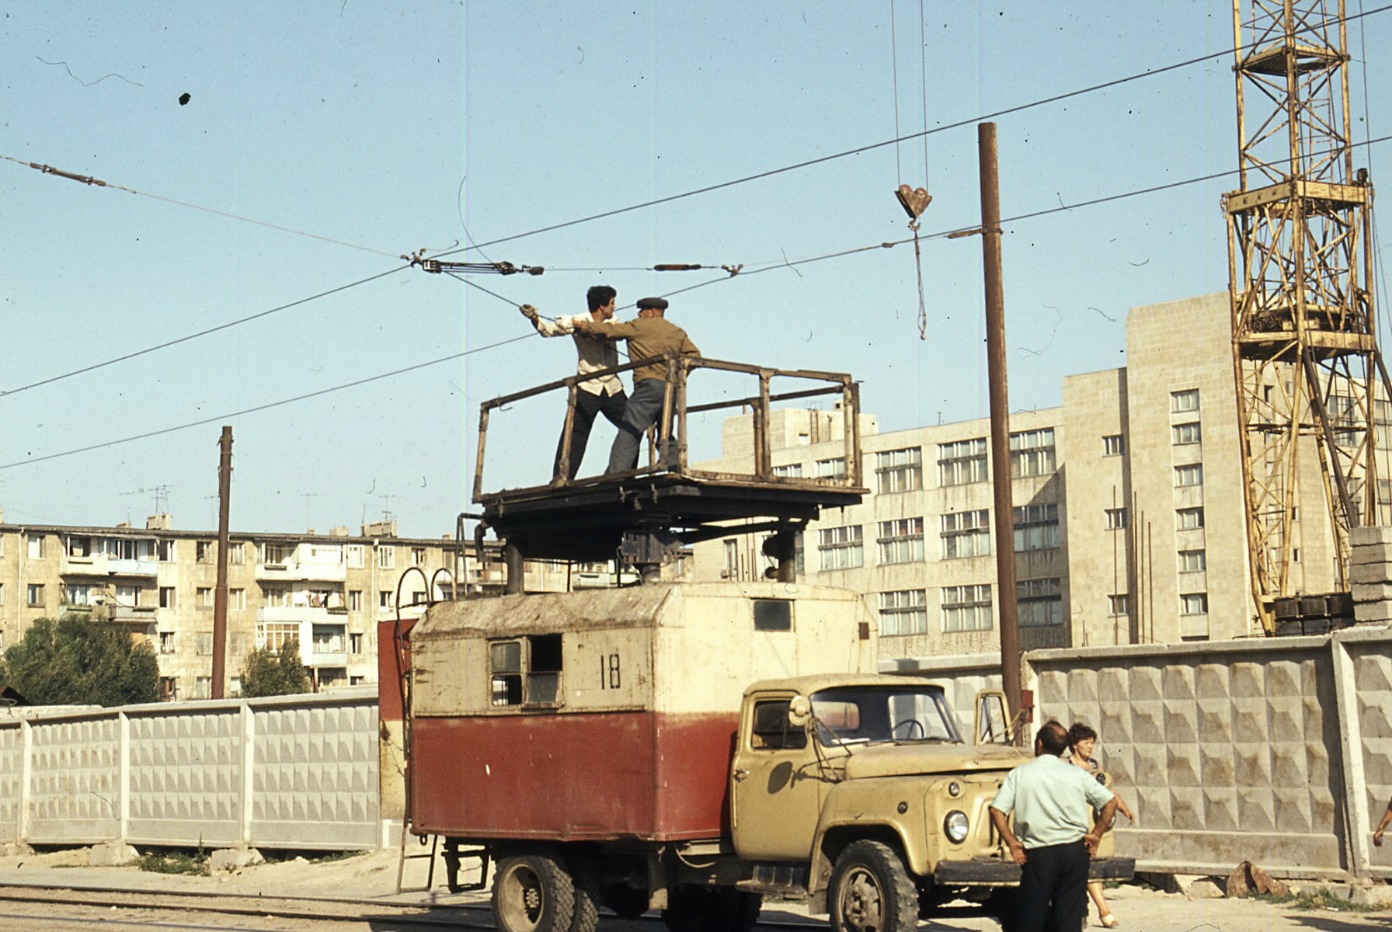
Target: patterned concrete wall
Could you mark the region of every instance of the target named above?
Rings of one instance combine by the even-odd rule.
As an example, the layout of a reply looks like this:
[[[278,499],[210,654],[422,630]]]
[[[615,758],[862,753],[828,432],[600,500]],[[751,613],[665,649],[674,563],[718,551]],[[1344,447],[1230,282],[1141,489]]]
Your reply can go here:
[[[1392,630],[1358,627],[1326,636],[1032,652],[1025,657],[1024,687],[1035,691],[1034,727],[1046,719],[1090,724],[1100,733],[1099,756],[1138,818],[1134,826],[1117,817],[1117,853],[1137,858],[1138,870],[1226,874],[1245,859],[1283,876],[1392,878],[1392,849],[1371,847],[1370,836],[1392,793]],[[1000,668],[997,658],[985,656],[938,665],[929,657],[910,669],[899,663],[895,670],[957,684],[949,693],[969,724],[972,693],[983,683],[994,687],[996,680],[982,671]]]
[[[377,714],[375,690],[353,690],[322,696],[150,705],[75,714],[47,713],[27,719],[0,720],[0,842],[20,841],[31,844],[80,844],[123,839],[134,844],[214,847],[243,843],[273,848],[315,848],[337,850],[379,847],[383,831],[378,809]]]

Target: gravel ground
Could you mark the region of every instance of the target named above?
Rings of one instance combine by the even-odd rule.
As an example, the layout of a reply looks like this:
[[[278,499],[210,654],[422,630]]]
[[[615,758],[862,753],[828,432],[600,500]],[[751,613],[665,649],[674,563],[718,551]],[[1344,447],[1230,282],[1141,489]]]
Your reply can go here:
[[[443,865],[437,862],[433,889],[425,890],[429,861],[425,857],[406,860],[402,894],[396,893],[400,853],[391,849],[333,859],[303,858],[273,861],[207,876],[165,874],[143,871],[134,866],[90,867],[88,849],[71,849],[62,851],[0,856],[0,885],[31,885],[79,889],[90,888],[271,897],[343,898],[398,903],[487,904],[486,892],[451,894],[443,887]],[[1124,884],[1108,891],[1108,898],[1121,929],[1161,932],[1361,932],[1365,930],[1392,930],[1392,908],[1364,911],[1304,908],[1258,900],[1165,893],[1142,885]],[[922,924],[922,930],[973,932],[996,930],[994,919],[980,917],[936,919]],[[766,922],[807,919],[797,903],[768,903],[762,917]],[[1373,892],[1392,897],[1392,887],[1382,885]],[[608,918],[600,929],[627,926]],[[1217,894],[1216,888],[1201,883],[1193,889]],[[1088,928],[1100,928],[1094,915],[1089,915]],[[412,845],[407,855],[426,852]]]

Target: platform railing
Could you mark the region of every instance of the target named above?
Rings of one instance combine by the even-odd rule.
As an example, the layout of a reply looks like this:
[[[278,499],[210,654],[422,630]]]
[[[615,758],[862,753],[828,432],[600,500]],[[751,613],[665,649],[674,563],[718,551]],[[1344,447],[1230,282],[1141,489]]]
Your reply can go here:
[[[806,370],[787,370],[728,361],[672,354],[635,360],[618,366],[561,379],[482,402],[472,501],[484,500],[484,473],[491,412],[526,399],[564,390],[568,395],[559,463],[547,489],[659,473],[717,480],[853,489],[861,488],[862,468],[860,455],[858,386],[849,374]],[[664,364],[667,372],[665,396],[657,430],[649,429],[647,463],[635,469],[572,480],[568,478],[571,438],[580,383],[659,363]],[[797,477],[774,475],[770,422],[775,403],[834,396],[843,425],[841,440],[844,471],[833,476]],[[689,415],[748,407],[752,410],[753,471],[731,472],[692,469],[689,459]],[[702,368],[745,375],[755,381],[749,392],[733,399],[689,404],[690,375]],[[812,388],[775,391],[775,381],[817,382]],[[660,451],[670,451],[675,455],[663,456]]]

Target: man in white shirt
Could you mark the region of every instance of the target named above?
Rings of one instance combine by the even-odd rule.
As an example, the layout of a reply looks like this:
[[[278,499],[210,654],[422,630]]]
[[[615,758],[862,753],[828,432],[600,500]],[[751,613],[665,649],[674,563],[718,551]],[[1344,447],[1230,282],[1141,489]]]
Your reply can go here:
[[[551,320],[540,316],[536,308],[526,303],[519,308],[543,337],[572,335],[578,354],[577,374],[582,376],[592,372],[616,367],[619,363],[616,344],[611,340],[601,338],[575,328],[575,320],[590,320],[597,324],[613,319],[617,290],[607,284],[590,287],[587,293],[588,315],[561,316]],[[578,382],[575,408],[570,437],[567,478],[572,480],[576,477],[596,415],[602,413],[608,421],[618,427],[622,422],[627,401],[622,382],[616,373]],[[563,429],[556,455],[553,475],[559,476],[565,447],[565,433]]]
[[[1015,923],[1006,927],[1022,932],[1076,932],[1085,920],[1090,857],[1095,854],[1102,835],[1110,828],[1117,805],[1114,794],[1077,766],[1060,758],[1068,747],[1067,732],[1057,721],[1047,722],[1036,735],[1034,761],[1011,770],[989,808],[993,825],[1022,869]],[[1014,813],[1013,831],[1007,817]]]

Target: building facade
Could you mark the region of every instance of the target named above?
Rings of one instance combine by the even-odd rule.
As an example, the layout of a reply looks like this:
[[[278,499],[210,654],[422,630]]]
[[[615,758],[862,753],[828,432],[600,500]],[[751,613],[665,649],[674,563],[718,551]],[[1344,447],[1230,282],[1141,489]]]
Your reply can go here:
[[[328,534],[232,533],[227,550],[227,693],[238,694],[243,661],[253,648],[279,649],[294,639],[316,690],[376,682],[378,622],[396,618],[396,611],[452,592],[459,556],[454,538],[420,539],[398,537],[394,520],[363,526],[357,536],[340,527]],[[169,699],[208,698],[212,691],[213,617],[218,556],[216,532],[174,530],[170,515],[155,515],[143,530],[126,524],[109,527],[47,526],[0,524],[0,647],[16,644],[37,618],[76,615],[126,625],[134,636],[148,640],[158,657],[164,694]]]
[[[1014,539],[1021,648],[1032,648],[1228,639],[1262,635],[1251,601],[1228,304],[1226,293],[1133,308],[1127,319],[1127,367],[1065,377],[1062,407],[1011,413],[1010,438]],[[988,420],[978,420],[880,434],[873,416],[862,416],[863,484],[870,492],[856,507],[827,510],[805,530],[799,551],[801,579],[860,590],[880,620],[882,661],[998,651],[998,608]],[[786,475],[830,475],[837,469],[839,413],[780,409],[773,418],[774,465]],[[1302,488],[1295,545],[1301,584],[1307,591],[1326,592],[1334,579],[1331,529],[1319,488]],[[699,578],[754,578],[773,564],[761,551],[764,533],[698,544],[690,573]],[[747,468],[753,454],[735,441],[752,433],[737,417],[725,432],[724,458],[709,468]],[[1319,475],[1317,461],[1305,475]]]

